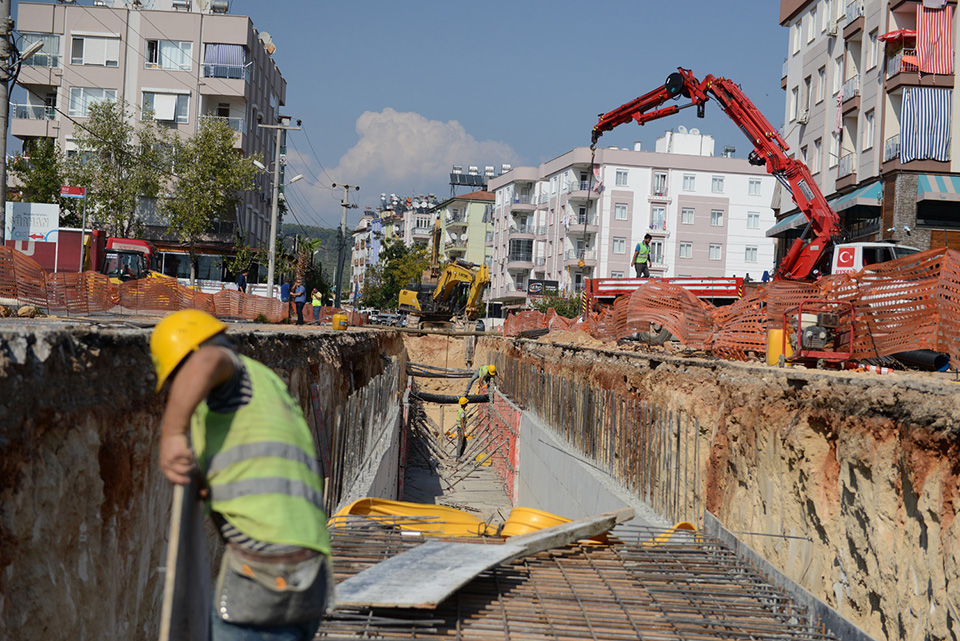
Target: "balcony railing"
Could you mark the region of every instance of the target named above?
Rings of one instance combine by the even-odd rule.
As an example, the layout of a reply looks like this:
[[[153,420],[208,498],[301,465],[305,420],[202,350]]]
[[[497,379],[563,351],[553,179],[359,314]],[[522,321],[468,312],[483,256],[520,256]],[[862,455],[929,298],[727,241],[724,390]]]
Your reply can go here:
[[[598,225],[598,219],[596,215],[584,216],[577,215],[577,219],[575,224],[579,226],[594,226]]]
[[[520,252],[514,252],[508,254],[507,262],[518,262],[533,263],[533,258],[532,253]]]
[[[860,95],[860,82],[859,75],[857,75],[844,82],[842,89],[842,95],[844,101]]]
[[[538,198],[537,200],[537,204],[544,204],[550,201],[551,195],[548,193],[541,193]]]
[[[513,197],[512,204],[522,204],[526,205],[530,204],[534,204],[532,197],[528,194],[520,194]]]
[[[864,15],[864,9],[863,0],[853,0],[846,3],[845,20],[845,25],[849,25],[858,18]]]
[[[235,79],[248,80],[247,65],[213,64],[203,64],[203,76],[210,78]]]
[[[884,144],[884,152],[883,161],[886,162],[898,158],[900,151],[900,135],[898,134],[887,139]]]
[[[448,217],[447,220],[448,224],[463,223],[467,223],[467,217],[466,213],[462,212],[460,213],[454,214]]]
[[[534,234],[534,226],[529,224],[522,224],[509,227],[508,233],[515,234]]]
[[[596,260],[596,250],[584,250],[570,249],[565,252],[564,257],[567,260],[575,260],[579,259],[590,260]]]
[[[229,125],[231,129],[241,133],[245,132],[245,122],[243,118],[235,117],[228,117],[212,115],[205,115],[201,118],[214,120],[213,119],[225,121]]]
[[[854,174],[856,170],[856,156],[855,152],[850,152],[840,158],[839,162],[837,178],[839,179]]]
[[[428,235],[432,233],[433,229],[432,227],[423,227],[417,226],[412,229],[412,233],[415,235]]]
[[[468,241],[460,239],[462,240],[450,241],[446,241],[445,248],[449,249],[453,248],[455,249],[466,248],[467,242]]]
[[[535,257],[534,262],[535,266],[544,266],[546,261],[545,257],[539,256],[541,257]]]
[[[649,226],[649,229],[655,231],[666,231],[667,227],[666,220],[664,219],[652,219]]]
[[[888,78],[902,72],[917,72],[919,69],[917,64],[918,60],[916,49],[903,49],[887,60],[886,70],[886,74]]]
[[[57,113],[53,107],[42,105],[38,105],[10,104],[10,117],[20,119],[56,120]]]

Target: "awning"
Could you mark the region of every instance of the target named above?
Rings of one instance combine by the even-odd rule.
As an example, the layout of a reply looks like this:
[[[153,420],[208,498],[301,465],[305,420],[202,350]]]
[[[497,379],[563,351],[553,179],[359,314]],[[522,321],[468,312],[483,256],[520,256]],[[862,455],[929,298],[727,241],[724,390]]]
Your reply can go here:
[[[799,229],[805,226],[808,220],[806,216],[803,212],[798,212],[781,220],[775,225],[766,231],[766,237],[776,236],[795,229]]]
[[[960,176],[951,176],[923,174],[918,177],[917,200],[960,201]]]
[[[882,200],[882,185],[878,180],[868,185],[857,189],[852,192],[841,196],[829,203],[834,211],[838,212],[846,210],[858,205],[865,206],[880,207]]]
[[[236,66],[243,66],[246,62],[245,48],[243,45],[225,44],[206,44],[204,59],[204,64],[213,65]]]
[[[915,39],[917,35],[916,30],[910,29],[898,29],[878,36],[878,40],[885,42],[894,42],[901,41],[905,39]]]

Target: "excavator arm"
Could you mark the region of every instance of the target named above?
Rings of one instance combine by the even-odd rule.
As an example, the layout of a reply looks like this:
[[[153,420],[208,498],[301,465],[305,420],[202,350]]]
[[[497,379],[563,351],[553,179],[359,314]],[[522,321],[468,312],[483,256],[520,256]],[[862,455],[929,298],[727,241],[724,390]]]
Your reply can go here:
[[[748,159],[751,164],[762,165],[791,193],[795,202],[808,219],[808,224],[802,235],[794,241],[775,273],[775,279],[808,280],[827,255],[829,249],[844,236],[839,217],[829,206],[806,165],[788,155],[789,147],[780,134],[731,80],[708,75],[701,82],[688,70],[681,68],[670,75],[663,86],[600,116],[592,132],[592,148],[602,134],[632,120],[641,124],[677,113],[682,109],[695,106],[699,117],[703,117],[706,103],[712,97],[750,140],[753,147]],[[663,106],[668,100],[690,99],[688,104]]]

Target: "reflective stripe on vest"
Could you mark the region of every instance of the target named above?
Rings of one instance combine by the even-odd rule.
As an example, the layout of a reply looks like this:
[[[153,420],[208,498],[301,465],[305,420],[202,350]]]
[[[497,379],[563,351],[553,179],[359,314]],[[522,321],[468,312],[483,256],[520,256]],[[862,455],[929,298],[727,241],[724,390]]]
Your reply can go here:
[[[267,441],[239,445],[225,451],[216,453],[208,462],[207,474],[211,476],[235,463],[248,459],[264,457],[284,458],[304,465],[313,473],[320,477],[320,471],[316,461],[300,448],[288,443]]]
[[[264,477],[240,480],[220,485],[214,485],[209,489],[212,501],[228,501],[244,497],[265,494],[280,494],[305,499],[318,508],[323,509],[323,498],[321,493],[302,482],[280,477]]]
[[[646,263],[648,260],[650,252],[650,247],[640,242],[637,249],[637,254],[636,263]]]

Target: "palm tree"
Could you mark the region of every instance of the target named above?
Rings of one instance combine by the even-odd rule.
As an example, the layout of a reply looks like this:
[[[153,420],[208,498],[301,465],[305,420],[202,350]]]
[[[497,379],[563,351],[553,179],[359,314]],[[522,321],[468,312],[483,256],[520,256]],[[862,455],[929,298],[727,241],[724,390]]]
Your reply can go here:
[[[319,249],[321,245],[321,240],[312,238],[304,239],[300,238],[298,244],[299,248],[299,252],[296,258],[296,278],[306,283],[306,275],[315,251]]]

